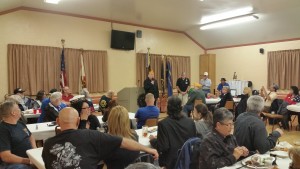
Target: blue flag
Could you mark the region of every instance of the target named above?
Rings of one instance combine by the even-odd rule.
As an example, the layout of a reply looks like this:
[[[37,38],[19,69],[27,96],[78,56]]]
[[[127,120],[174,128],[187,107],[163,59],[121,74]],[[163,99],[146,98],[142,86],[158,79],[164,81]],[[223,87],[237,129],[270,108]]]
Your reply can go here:
[[[167,78],[167,82],[168,92],[168,96],[172,96],[173,94],[172,78],[172,75],[171,70],[172,72],[172,67],[169,61],[168,60],[166,66],[167,72],[166,76]]]

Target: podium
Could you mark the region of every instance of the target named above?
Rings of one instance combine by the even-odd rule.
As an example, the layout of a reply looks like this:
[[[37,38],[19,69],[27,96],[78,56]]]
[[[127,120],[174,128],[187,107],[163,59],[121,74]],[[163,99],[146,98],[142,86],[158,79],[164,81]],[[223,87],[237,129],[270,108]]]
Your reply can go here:
[[[145,93],[144,88],[142,87],[128,87],[124,88],[117,93],[117,103],[120,105],[125,107],[128,111],[128,112],[132,112],[135,113],[138,109],[139,108],[137,104],[137,99],[140,94]]]

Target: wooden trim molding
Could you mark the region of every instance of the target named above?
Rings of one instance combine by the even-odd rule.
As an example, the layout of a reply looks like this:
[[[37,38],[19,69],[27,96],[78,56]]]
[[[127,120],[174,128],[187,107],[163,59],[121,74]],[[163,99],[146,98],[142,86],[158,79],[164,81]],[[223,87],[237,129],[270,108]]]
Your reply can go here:
[[[210,50],[224,49],[229,48],[242,47],[247,46],[251,46],[265,44],[279,43],[282,42],[295,41],[300,40],[300,38],[293,38],[289,39],[277,40],[271,41],[259,42],[253,43],[243,44],[237,45],[225,46],[221,47],[209,48],[205,49],[209,51]]]

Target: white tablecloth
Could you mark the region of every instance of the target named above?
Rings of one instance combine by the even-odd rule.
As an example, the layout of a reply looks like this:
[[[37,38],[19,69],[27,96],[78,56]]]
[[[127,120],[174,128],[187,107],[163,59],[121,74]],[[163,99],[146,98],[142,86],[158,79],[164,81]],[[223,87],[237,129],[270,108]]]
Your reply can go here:
[[[27,150],[27,154],[32,163],[39,169],[45,169],[44,163],[41,155],[42,155],[43,147],[35,149]],[[149,140],[149,138],[150,134],[155,136],[157,135],[157,131],[150,133],[149,133],[147,137],[143,137],[142,133],[142,129],[141,129],[136,130],[136,131],[139,137],[139,143],[145,146],[150,147],[151,147]]]
[[[229,83],[230,89],[235,89],[236,91],[236,95],[240,95],[243,94],[243,91],[245,87],[248,87],[248,81],[243,81],[240,80],[236,81],[227,81],[228,85]]]
[[[216,104],[222,99],[218,98],[208,98],[210,99],[206,99],[206,104]],[[236,103],[240,102],[241,99],[239,98],[233,98],[233,101]]]
[[[27,154],[31,162],[32,163],[39,169],[45,169],[44,163],[41,154],[42,156],[43,147],[40,148],[32,149],[26,151]]]
[[[49,122],[45,122],[45,123],[27,124],[27,126],[29,130],[32,134],[35,139],[38,140],[46,140],[48,138],[55,136],[55,126],[49,126],[47,125],[51,123]],[[129,113],[129,117],[132,121],[133,125],[136,125],[135,114],[136,113]],[[103,124],[102,117],[103,116],[97,116],[100,123],[101,124]]]
[[[35,139],[38,140],[44,140],[51,137],[55,136],[55,126],[47,126],[52,122],[46,122],[44,123],[28,124],[27,123],[27,127],[32,134]]]
[[[276,164],[277,164],[279,169],[288,169],[289,167],[289,165],[291,161],[288,157],[286,158],[281,158],[277,157]],[[231,166],[221,168],[224,169],[236,169],[241,167],[243,168],[242,169],[246,168],[245,169],[249,167],[242,167],[243,166],[241,161],[238,162]],[[252,158],[250,157],[252,156],[249,157],[243,160],[247,160],[246,161]],[[264,154],[267,156],[269,156],[269,153]]]

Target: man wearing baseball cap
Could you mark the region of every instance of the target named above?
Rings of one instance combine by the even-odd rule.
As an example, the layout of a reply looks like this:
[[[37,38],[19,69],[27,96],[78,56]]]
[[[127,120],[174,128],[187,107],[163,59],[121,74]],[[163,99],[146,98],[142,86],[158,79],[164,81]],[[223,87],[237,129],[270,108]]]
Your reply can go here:
[[[14,89],[14,93],[13,91],[14,94],[9,97],[17,101],[20,106],[20,109],[23,111],[31,108],[30,105],[31,107],[31,103],[32,99],[29,98],[24,96],[24,94],[23,93],[27,90],[25,90],[21,88],[18,88]]]
[[[203,77],[200,81],[201,86],[202,84],[202,89],[205,93],[206,94],[211,92],[210,89],[211,85],[211,81],[208,77],[208,72],[204,72]]]

